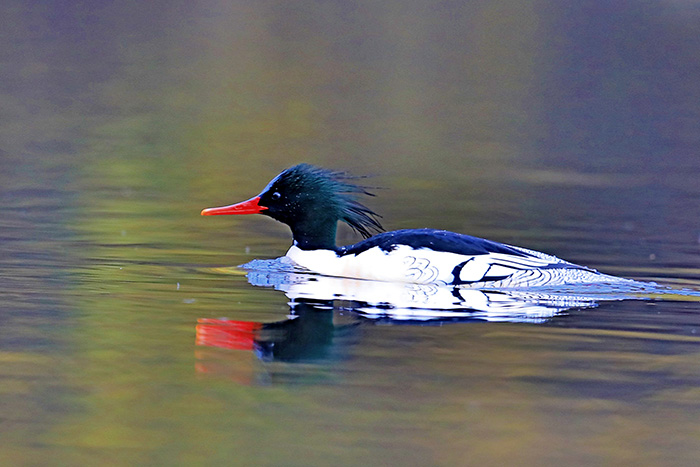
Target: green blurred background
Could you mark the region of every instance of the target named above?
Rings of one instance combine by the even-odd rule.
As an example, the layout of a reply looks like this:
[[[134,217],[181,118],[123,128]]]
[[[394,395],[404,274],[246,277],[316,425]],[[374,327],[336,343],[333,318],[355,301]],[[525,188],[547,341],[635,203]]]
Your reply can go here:
[[[249,198],[285,167],[303,161],[369,175],[379,197],[368,201],[390,229],[417,227],[445,228],[544,251],[615,274],[699,288],[700,177],[700,5],[690,1],[384,1],[2,1],[0,9],[0,458],[6,465],[77,464],[447,465],[636,463],[689,465],[699,456],[700,406],[696,305],[679,303],[624,303],[578,313],[542,326],[482,323],[439,327],[363,326],[326,362],[298,365],[260,362],[250,353],[194,346],[197,319],[221,317],[260,322],[282,321],[289,311],[284,294],[249,286],[242,273],[220,268],[283,254],[291,243],[286,227],[264,218],[201,218],[199,210]],[[340,243],[357,240],[346,230],[340,230]]]

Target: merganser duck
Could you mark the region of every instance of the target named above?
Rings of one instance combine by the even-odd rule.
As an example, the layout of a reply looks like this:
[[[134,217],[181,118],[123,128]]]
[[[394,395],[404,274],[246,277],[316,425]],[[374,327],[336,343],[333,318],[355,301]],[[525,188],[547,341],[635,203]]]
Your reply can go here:
[[[365,187],[352,183],[357,177],[303,163],[285,170],[276,177],[256,197],[233,205],[203,209],[200,215],[228,215],[263,214],[288,225],[292,231],[293,243],[286,256],[303,269],[322,275],[393,282],[500,288],[629,281],[624,279],[599,273],[595,270],[568,262],[544,253],[449,231],[429,229],[411,229],[385,232],[378,220],[380,216],[358,201],[360,195],[374,196]],[[338,221],[344,222],[366,239],[353,245],[336,247],[336,233]],[[373,236],[371,232],[382,232]]]

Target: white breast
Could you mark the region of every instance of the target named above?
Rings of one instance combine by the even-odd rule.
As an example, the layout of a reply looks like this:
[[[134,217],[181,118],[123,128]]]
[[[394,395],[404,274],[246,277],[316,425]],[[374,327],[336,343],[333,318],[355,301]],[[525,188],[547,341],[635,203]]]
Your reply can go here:
[[[340,256],[331,250],[302,250],[293,245],[286,255],[297,264],[316,273],[332,276],[384,281],[425,284],[430,283],[452,283],[454,279],[452,272],[457,265],[472,257],[444,252],[438,252],[428,249],[414,249],[405,245],[401,245],[388,252],[376,247],[371,248],[356,255],[348,255]]]

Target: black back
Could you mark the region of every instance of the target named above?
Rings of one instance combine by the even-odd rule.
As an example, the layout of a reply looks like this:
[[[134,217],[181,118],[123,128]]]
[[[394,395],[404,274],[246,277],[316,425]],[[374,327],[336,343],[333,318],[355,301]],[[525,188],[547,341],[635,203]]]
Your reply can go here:
[[[498,253],[514,255],[521,257],[532,257],[526,253],[500,243],[472,236],[442,230],[428,229],[410,229],[381,233],[356,244],[338,248],[337,252],[341,255],[352,255],[361,253],[373,247],[378,247],[384,251],[391,251],[402,245],[406,245],[416,249],[421,248],[426,248],[434,250],[466,255],[479,255],[493,253]]]

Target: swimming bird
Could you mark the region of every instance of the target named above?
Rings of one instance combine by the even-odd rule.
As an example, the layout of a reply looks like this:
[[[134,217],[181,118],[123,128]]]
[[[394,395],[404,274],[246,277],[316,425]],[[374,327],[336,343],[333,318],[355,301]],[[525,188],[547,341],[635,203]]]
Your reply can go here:
[[[302,268],[321,275],[393,282],[499,288],[618,282],[628,280],[603,274],[593,269],[568,262],[551,255],[540,252],[454,232],[431,229],[409,229],[385,232],[379,221],[380,216],[358,201],[362,195],[373,196],[366,187],[354,183],[359,177],[303,163],[286,169],[269,182],[259,195],[237,204],[203,209],[201,215],[231,215],[262,214],[288,225],[292,232],[293,244],[286,254],[287,258]],[[346,246],[335,246],[338,221],[346,224],[365,238],[358,243]]]

